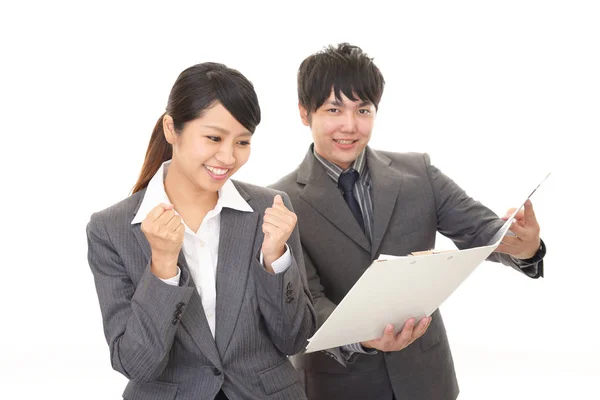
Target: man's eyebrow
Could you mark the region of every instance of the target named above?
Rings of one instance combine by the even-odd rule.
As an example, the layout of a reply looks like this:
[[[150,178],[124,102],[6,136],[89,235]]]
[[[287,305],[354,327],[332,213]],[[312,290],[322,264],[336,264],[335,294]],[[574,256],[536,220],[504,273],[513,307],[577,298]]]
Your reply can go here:
[[[328,100],[326,103],[327,104],[336,106],[340,107],[344,105],[344,104],[336,99],[332,100]]]
[[[332,100],[328,100],[326,103],[326,104],[333,105],[339,107],[345,106],[344,105],[344,104],[336,99]],[[365,100],[358,105],[358,107],[364,107],[372,105],[371,101]]]

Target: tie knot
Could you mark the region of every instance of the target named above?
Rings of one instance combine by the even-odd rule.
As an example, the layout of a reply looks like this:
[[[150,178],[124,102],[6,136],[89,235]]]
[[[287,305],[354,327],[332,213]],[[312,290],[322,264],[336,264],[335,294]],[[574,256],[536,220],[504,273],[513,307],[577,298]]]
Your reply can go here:
[[[344,193],[351,193],[355,184],[359,177],[358,171],[351,169],[341,174],[338,180],[338,185]]]

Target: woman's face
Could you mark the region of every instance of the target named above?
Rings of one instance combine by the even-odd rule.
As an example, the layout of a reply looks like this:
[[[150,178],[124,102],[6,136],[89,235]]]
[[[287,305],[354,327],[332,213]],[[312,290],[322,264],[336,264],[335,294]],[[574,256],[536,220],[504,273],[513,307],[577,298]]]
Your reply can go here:
[[[185,124],[180,134],[174,134],[172,119],[166,119],[164,125],[166,138],[173,146],[173,154],[171,168],[175,167],[179,173],[189,180],[200,191],[217,192],[226,181],[246,163],[250,155],[250,142],[253,135],[235,119],[224,106],[217,102],[210,109],[205,110],[202,116]]]

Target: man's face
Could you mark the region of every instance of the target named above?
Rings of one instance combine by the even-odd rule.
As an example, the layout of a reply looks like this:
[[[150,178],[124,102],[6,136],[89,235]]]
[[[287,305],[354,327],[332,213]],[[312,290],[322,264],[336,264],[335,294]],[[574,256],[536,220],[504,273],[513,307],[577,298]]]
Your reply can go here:
[[[311,128],[315,151],[321,156],[345,170],[350,167],[369,142],[376,114],[375,106],[370,102],[360,100],[352,101],[341,92],[341,102],[336,101],[333,89],[329,97],[316,111],[309,115],[305,107],[299,106],[303,123]]]

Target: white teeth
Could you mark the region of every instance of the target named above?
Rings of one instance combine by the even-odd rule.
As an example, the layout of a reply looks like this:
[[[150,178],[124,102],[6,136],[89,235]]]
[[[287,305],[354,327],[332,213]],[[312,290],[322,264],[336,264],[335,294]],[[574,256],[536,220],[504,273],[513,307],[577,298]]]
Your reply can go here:
[[[347,144],[351,144],[355,141],[351,140],[335,140],[337,143],[345,145]]]
[[[224,175],[230,170],[226,169],[222,169],[209,166],[205,165],[205,168],[215,175]]]

